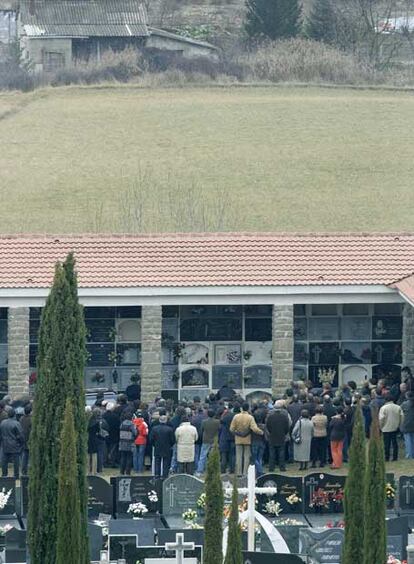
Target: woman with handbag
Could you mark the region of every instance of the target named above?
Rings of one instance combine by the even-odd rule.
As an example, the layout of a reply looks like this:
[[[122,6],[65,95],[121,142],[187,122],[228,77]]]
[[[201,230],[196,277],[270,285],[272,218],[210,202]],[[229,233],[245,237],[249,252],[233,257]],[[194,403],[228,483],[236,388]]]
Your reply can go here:
[[[306,470],[310,460],[311,448],[311,444],[314,431],[313,425],[309,418],[309,412],[306,410],[302,410],[301,416],[295,425],[292,432],[292,438],[294,446],[294,459],[296,462],[300,462],[300,466],[299,470]]]

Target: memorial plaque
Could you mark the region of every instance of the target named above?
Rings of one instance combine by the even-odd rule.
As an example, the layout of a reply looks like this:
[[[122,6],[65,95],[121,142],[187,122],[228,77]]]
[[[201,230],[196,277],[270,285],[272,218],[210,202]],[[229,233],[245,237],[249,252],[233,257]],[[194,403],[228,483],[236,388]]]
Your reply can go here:
[[[100,514],[106,514],[113,515],[113,488],[105,479],[98,476],[88,476],[88,517],[96,517]]]
[[[212,387],[215,389],[219,389],[225,384],[232,388],[240,389],[242,386],[242,366],[230,366],[220,365],[218,366],[213,366],[213,376]]]
[[[245,388],[271,388],[272,369],[270,366],[262,365],[256,365],[244,368],[244,384]]]
[[[0,518],[5,517],[12,516],[16,514],[20,514],[19,508],[17,507],[16,486],[16,479],[9,477],[2,477],[0,480],[0,490],[7,494],[11,489],[11,493],[7,503],[3,509],[0,509]]]
[[[303,561],[300,556],[292,554],[281,554],[258,552],[243,552],[243,564],[303,564]]]
[[[308,556],[308,560],[309,564],[340,564],[341,560],[342,545],[344,540],[344,529],[332,529],[321,531],[317,531],[305,528],[300,530],[299,537],[300,553]]]
[[[314,473],[307,475],[304,479],[304,513],[314,513],[318,512],[325,513],[339,513],[343,512],[343,504],[342,500],[346,477],[339,475],[333,475],[322,473]],[[320,512],[318,507],[310,507],[315,493],[319,488],[329,496],[328,507],[321,507]]]
[[[27,559],[26,530],[19,530],[14,527],[5,533],[5,544],[6,562],[17,563],[26,563]]]
[[[178,370],[178,366],[174,364],[162,364],[162,389],[166,390],[170,389],[174,390],[178,388],[178,380],[177,376],[179,376]]]
[[[283,516],[287,513],[294,514],[303,514],[303,502],[304,498],[303,489],[303,482],[301,477],[293,477],[277,474],[264,474],[257,479],[257,487],[277,487],[277,493],[273,496],[268,496],[263,494],[257,495],[258,503],[258,511],[263,514],[266,514],[265,504],[272,499],[280,504]]]
[[[401,512],[406,513],[414,512],[414,476],[408,476],[402,475],[399,479],[399,507]]]
[[[133,517],[132,513],[127,513],[130,504],[141,502],[147,507],[148,511],[147,515],[157,513],[161,506],[161,494],[160,481],[153,477],[139,476],[132,476],[128,477],[117,477],[110,479],[115,491],[115,513],[118,515]],[[158,502],[150,502],[148,495],[150,491],[155,491],[158,498]]]
[[[398,340],[402,338],[402,316],[379,316],[372,318],[372,338],[375,340]]]
[[[163,483],[162,492],[163,492],[162,501],[163,515],[181,515],[186,509],[197,509],[197,501],[199,497],[204,490],[204,482],[192,476],[184,474],[177,474],[167,478]]]
[[[387,519],[386,523],[387,531],[387,554],[391,554],[400,560],[403,560],[407,558],[407,553],[406,548],[408,544],[408,536],[409,528],[407,516],[390,519]]]

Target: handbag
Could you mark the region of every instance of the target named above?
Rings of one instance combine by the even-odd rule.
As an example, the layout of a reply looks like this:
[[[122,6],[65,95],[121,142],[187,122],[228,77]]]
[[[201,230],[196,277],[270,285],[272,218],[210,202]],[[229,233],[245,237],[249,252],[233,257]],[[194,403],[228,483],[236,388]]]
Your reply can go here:
[[[295,434],[295,436],[293,438],[294,443],[297,444],[301,444],[302,440],[301,433],[301,418],[299,421],[299,430],[298,434]]]

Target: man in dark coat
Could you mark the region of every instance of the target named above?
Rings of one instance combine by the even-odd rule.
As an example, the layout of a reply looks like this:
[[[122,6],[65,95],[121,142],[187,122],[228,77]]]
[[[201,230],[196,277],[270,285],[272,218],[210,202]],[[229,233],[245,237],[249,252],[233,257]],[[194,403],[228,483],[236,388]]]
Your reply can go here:
[[[9,408],[8,413],[8,419],[3,420],[0,425],[0,439],[2,447],[3,456],[2,463],[2,477],[8,477],[8,466],[9,462],[13,462],[14,468],[14,475],[15,479],[19,479],[20,469],[20,458],[24,444],[24,434],[20,423],[16,419],[14,408]]]
[[[29,442],[32,424],[32,406],[29,402],[24,409],[24,415],[21,417],[20,422],[23,431],[24,437],[24,443],[22,459],[22,474],[26,476],[28,471],[29,457]]]
[[[150,441],[154,448],[154,473],[156,478],[162,477],[164,480],[168,475],[171,462],[173,445],[175,444],[175,436],[173,428],[169,425],[167,425],[167,415],[161,415],[159,419],[159,424],[153,427],[150,436]]]
[[[289,415],[284,406],[283,400],[275,401],[275,409],[271,411],[266,421],[266,427],[269,444],[269,472],[274,472],[276,457],[278,457],[278,460],[280,471],[285,471],[285,443],[290,427]]]

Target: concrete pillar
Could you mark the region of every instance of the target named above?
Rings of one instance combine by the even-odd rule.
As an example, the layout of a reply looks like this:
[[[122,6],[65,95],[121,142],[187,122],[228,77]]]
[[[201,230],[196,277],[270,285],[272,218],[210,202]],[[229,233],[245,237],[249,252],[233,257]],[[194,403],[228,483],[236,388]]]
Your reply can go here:
[[[162,359],[161,352],[162,314],[162,306],[143,306],[142,309],[141,343],[142,341],[141,358],[141,399],[146,402],[150,402],[154,401],[155,397],[160,396],[161,390]]]
[[[293,360],[294,338],[294,326],[293,305],[273,305],[272,336],[272,394],[278,395],[284,392],[289,383],[293,378]]]
[[[414,564],[414,545],[408,545],[407,548],[407,563],[410,564]]]
[[[8,392],[13,398],[29,393],[29,307],[8,308]]]
[[[414,370],[414,308],[410,304],[406,303],[403,310],[403,366],[408,366]]]

